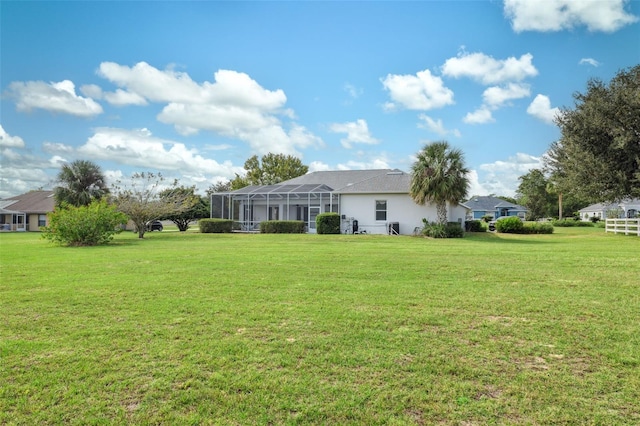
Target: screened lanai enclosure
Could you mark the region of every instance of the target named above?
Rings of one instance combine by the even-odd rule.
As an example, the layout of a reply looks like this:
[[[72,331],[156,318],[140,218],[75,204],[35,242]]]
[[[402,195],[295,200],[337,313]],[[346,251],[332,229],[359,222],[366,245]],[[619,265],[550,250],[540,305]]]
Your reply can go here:
[[[248,232],[258,231],[260,222],[267,220],[300,220],[305,222],[309,233],[315,233],[316,225],[316,216],[321,213],[339,211],[339,196],[333,193],[332,189],[324,184],[278,184],[262,186],[251,185],[235,191],[211,194],[211,218],[217,218],[232,219],[239,224],[240,230]]]

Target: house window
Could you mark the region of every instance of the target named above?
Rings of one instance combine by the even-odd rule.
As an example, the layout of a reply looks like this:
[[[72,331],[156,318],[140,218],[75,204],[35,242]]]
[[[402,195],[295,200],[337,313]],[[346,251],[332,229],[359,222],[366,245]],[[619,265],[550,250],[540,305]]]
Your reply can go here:
[[[44,214],[39,214],[38,217],[38,227],[42,227],[46,226],[46,215]]]
[[[376,221],[386,221],[387,219],[387,201],[385,200],[376,200],[375,203],[375,217]]]

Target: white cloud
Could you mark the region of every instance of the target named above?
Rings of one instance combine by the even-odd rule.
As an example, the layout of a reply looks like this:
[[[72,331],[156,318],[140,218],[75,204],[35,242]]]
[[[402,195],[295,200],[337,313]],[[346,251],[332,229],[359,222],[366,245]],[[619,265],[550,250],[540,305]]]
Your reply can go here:
[[[596,67],[600,66],[600,62],[592,58],[583,58],[579,61],[579,65],[581,65],[588,64],[593,66]]]
[[[419,71],[416,75],[387,75],[382,81],[384,88],[389,91],[390,96],[393,101],[385,104],[385,109],[391,110],[400,107],[412,110],[429,110],[443,107],[454,103],[454,93],[444,85],[440,77],[432,75],[429,70]]]
[[[559,108],[551,108],[550,98],[544,95],[538,94],[531,103],[527,109],[527,113],[549,124],[554,124],[554,120],[559,112]]]
[[[372,136],[368,128],[367,122],[363,119],[358,119],[357,121],[344,123],[334,123],[330,125],[329,130],[335,133],[346,133],[348,137],[341,139],[342,146],[348,149],[352,148],[353,144],[361,143],[364,144],[379,144],[378,140]]]
[[[518,99],[530,96],[530,90],[529,85],[523,84],[510,83],[503,87],[495,86],[487,88],[484,92],[483,95],[484,104],[493,109],[500,107],[509,101],[514,99]]]
[[[265,154],[270,152],[301,156],[299,149],[315,146],[320,147],[324,145],[322,139],[314,135],[307,129],[293,122],[285,126],[280,118],[295,119],[294,111],[285,107],[287,98],[282,90],[267,90],[246,74],[230,70],[219,70],[214,75],[214,82],[195,83],[188,74],[171,69],[159,70],[145,62],[141,62],[132,67],[125,66],[110,62],[105,62],[100,65],[98,74],[119,86],[119,100],[124,103],[147,101],[167,103],[157,117],[160,122],[174,125],[177,131],[184,135],[193,135],[204,129],[226,137],[238,139],[247,142],[255,153]]]
[[[512,81],[520,81],[526,78],[535,76],[539,73],[532,63],[533,56],[529,53],[523,55],[519,58],[512,57],[502,60],[497,60],[483,53],[468,53],[463,51],[456,57],[447,59],[442,67],[443,75],[450,77],[457,78],[466,77],[471,78],[485,85],[502,83]]]
[[[434,119],[422,113],[417,116],[420,121],[416,127],[426,129],[441,136],[445,136],[450,134],[456,137],[460,137],[461,135],[458,129],[448,130],[446,129],[441,119],[434,120]]]
[[[578,1],[572,0],[549,0],[541,1],[519,0],[504,0],[504,12],[507,18],[511,20],[512,27],[515,32],[530,31],[558,31],[570,29],[581,26],[586,26],[591,31],[613,32],[627,25],[638,21],[638,17],[625,11],[625,7],[629,2],[625,0],[582,0]]]
[[[484,195],[493,194],[514,197],[519,183],[518,178],[533,169],[543,167],[543,161],[542,157],[537,157],[524,153],[518,153],[514,156],[509,158],[505,161],[501,160],[491,163],[481,164],[475,172],[475,176],[469,176],[475,179],[475,183],[472,179],[472,187],[468,193],[472,195]]]
[[[49,172],[59,169],[61,162],[65,160],[58,156],[47,159],[36,156],[32,154],[26,149],[22,147],[0,147],[0,164],[1,168],[0,179],[0,198],[5,198],[23,193],[39,188],[51,189],[54,181],[53,172],[50,176]]]
[[[465,114],[467,115],[463,119],[464,122],[468,124],[483,124],[496,121],[493,117],[491,110],[485,106],[483,106],[473,112]]]
[[[312,161],[309,165],[309,172],[322,171],[327,171],[331,170],[330,166],[328,164],[318,161]]]
[[[9,86],[8,93],[9,97],[14,98],[16,102],[16,107],[18,111],[25,112],[30,112],[34,109],[43,109],[55,113],[61,113],[73,115],[81,117],[92,117],[102,113],[103,111],[102,107],[91,98],[79,96],[75,93],[75,84],[69,80],[65,80],[55,83],[46,83],[42,81],[12,82]]]
[[[89,138],[86,143],[78,148],[76,152],[83,156],[97,160],[113,161],[121,164],[143,168],[147,170],[178,171],[185,173],[222,176],[232,178],[235,173],[240,173],[243,169],[239,167],[233,167],[230,162],[219,163],[214,160],[205,158],[194,149],[187,148],[186,144],[154,137],[148,129],[129,130],[103,127],[95,129],[94,135]]]
[[[10,136],[3,128],[0,124],[0,147],[8,147],[23,148],[25,145],[24,141],[21,137],[17,136]]]
[[[132,105],[137,105],[142,106],[147,105],[146,99],[138,94],[127,91],[118,88],[115,92],[110,92],[104,93],[104,99],[108,102],[113,105],[119,106]]]
[[[98,86],[94,84],[90,84],[88,85],[82,85],[80,88],[80,92],[87,97],[95,99],[102,99],[103,95],[102,89]]]

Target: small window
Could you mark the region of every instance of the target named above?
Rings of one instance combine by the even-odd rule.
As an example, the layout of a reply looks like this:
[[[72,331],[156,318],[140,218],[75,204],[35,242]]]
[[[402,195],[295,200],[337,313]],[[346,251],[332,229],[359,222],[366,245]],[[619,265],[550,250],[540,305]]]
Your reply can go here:
[[[375,203],[375,215],[376,221],[386,221],[387,219],[387,201],[385,200],[376,200]]]
[[[39,215],[38,216],[38,227],[42,227],[46,226],[46,216],[45,214],[41,214]]]

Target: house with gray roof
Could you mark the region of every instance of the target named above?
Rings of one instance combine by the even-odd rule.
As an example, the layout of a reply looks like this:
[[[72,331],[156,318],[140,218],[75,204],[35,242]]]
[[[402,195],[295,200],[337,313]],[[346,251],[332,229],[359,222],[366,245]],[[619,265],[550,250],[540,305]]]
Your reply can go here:
[[[53,191],[44,191],[38,190],[0,200],[0,230],[5,231],[39,231],[41,227],[48,225],[47,213],[52,212],[55,204],[53,195]]]
[[[640,216],[640,199],[625,199],[619,202],[609,203],[596,203],[579,210],[579,216],[582,221],[590,221],[594,217],[602,220],[615,217],[616,218],[636,218]]]
[[[517,216],[524,219],[528,210],[524,207],[493,196],[475,196],[465,202],[465,205],[468,206],[471,211],[471,217],[475,220],[481,219],[485,216],[490,216],[494,219],[504,216]]]
[[[273,185],[258,186],[252,185],[232,192],[212,194],[212,206],[217,205],[225,218],[233,218],[239,221],[245,230],[259,229],[259,222],[266,220],[301,220],[306,222],[308,231],[315,234],[315,219],[318,214],[328,212],[340,213],[342,220],[341,233],[396,234],[410,235],[423,226],[422,218],[433,222],[437,219],[436,206],[428,204],[421,206],[415,203],[409,194],[411,175],[396,169],[367,170],[317,171]],[[465,205],[447,205],[449,222],[457,222],[463,225],[467,212]]]

